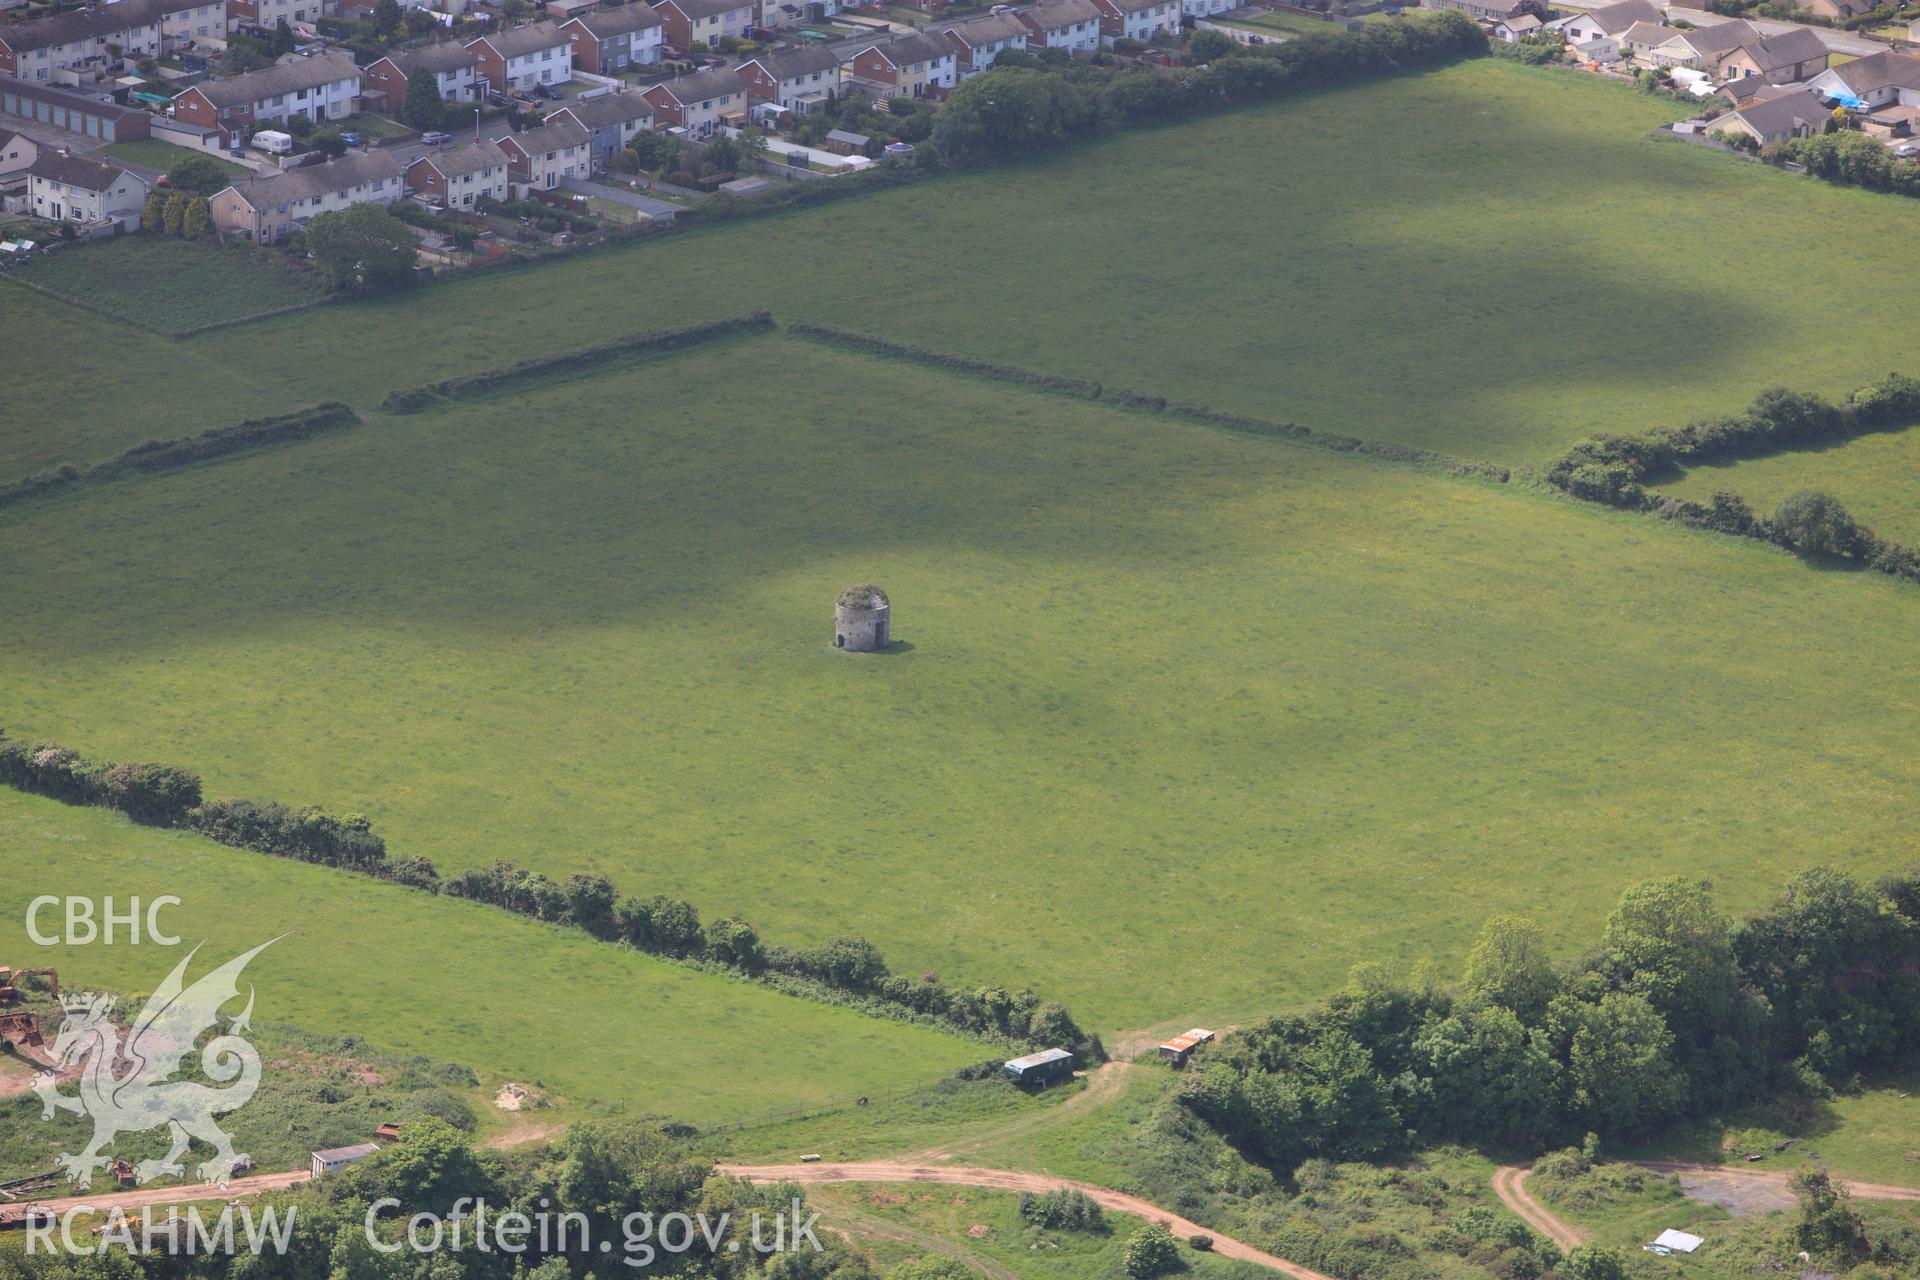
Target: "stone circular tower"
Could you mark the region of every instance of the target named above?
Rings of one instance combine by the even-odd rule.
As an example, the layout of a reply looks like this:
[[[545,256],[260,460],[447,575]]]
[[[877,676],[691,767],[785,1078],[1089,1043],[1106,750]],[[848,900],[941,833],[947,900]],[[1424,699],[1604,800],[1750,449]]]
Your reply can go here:
[[[837,599],[834,643],[836,648],[854,652],[873,652],[884,648],[890,643],[890,604],[887,594],[877,585],[869,583],[848,587]]]

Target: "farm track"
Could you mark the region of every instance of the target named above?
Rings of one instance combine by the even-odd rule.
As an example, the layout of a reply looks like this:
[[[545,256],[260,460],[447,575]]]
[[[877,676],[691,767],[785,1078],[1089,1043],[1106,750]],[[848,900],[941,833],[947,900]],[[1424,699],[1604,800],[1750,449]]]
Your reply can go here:
[[[1000,1191],[1041,1193],[1062,1188],[1078,1190],[1105,1208],[1165,1223],[1175,1237],[1211,1236],[1215,1253],[1274,1269],[1297,1280],[1332,1280],[1325,1275],[1191,1221],[1136,1196],[1087,1183],[1040,1174],[962,1166],[933,1166],[881,1160],[857,1162],[774,1165],[718,1165],[719,1172],[763,1183],[793,1182],[804,1184],[867,1183],[915,1183],[971,1186]]]
[[[1504,1166],[1496,1170],[1492,1182],[1495,1193],[1504,1204],[1536,1230],[1566,1250],[1586,1241],[1587,1233],[1557,1217],[1526,1190],[1525,1183],[1531,1171],[1531,1166]],[[1790,1194],[1790,1173],[1747,1169],[1687,1161],[1628,1161],[1652,1172],[1741,1180],[1767,1184],[1784,1194]],[[1839,1179],[1857,1199],[1920,1202],[1920,1188],[1843,1179]]]
[[[285,1189],[303,1184],[311,1179],[310,1171],[302,1169],[277,1173],[260,1174],[233,1180],[224,1186],[201,1184],[140,1189],[116,1189],[95,1194],[32,1200],[31,1205],[59,1214],[71,1209],[83,1207],[100,1214],[116,1209],[128,1211],[150,1207],[180,1205],[210,1201],[228,1201],[269,1191]],[[0,1206],[0,1221],[11,1221],[23,1215],[26,1203]]]

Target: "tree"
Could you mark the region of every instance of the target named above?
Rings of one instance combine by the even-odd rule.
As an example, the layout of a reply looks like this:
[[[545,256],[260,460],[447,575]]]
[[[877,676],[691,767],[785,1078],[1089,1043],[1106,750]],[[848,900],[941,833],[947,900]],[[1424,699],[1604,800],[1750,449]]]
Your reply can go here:
[[[756,172],[761,159],[765,157],[768,151],[766,130],[755,127],[741,130],[735,139],[737,154],[736,171],[744,175]]]
[[[1651,1128],[1678,1112],[1685,1094],[1685,1080],[1671,1059],[1673,1035],[1655,1008],[1641,995],[1615,991],[1593,1004],[1564,995],[1553,1000],[1548,1011],[1549,1034],[1564,1061],[1574,1118],[1601,1133],[1620,1133]]]
[[[284,17],[277,21],[270,43],[270,51],[273,57],[277,58],[293,52],[296,44],[294,33]]]
[[[1850,1206],[1847,1188],[1834,1184],[1825,1170],[1815,1169],[1802,1172],[1793,1176],[1793,1190],[1801,1205],[1801,1216],[1794,1229],[1794,1240],[1807,1253],[1822,1260],[1849,1261],[1864,1259],[1868,1250],[1865,1226],[1860,1215]]]
[[[168,197],[163,209],[162,225],[165,235],[178,237],[182,232],[186,203],[186,197],[176,193]]]
[[[164,213],[166,197],[161,188],[155,187],[150,189],[143,208],[141,223],[142,228],[156,234],[163,234]]]
[[[312,134],[315,128],[314,122],[309,116],[302,114],[295,114],[288,117],[284,125],[284,131],[296,138],[305,138]]]
[[[740,153],[737,145],[732,138],[722,135],[716,137],[706,145],[703,156],[708,172],[738,172]]]
[[[373,13],[374,30],[381,40],[392,41],[403,32],[405,21],[404,11],[398,0],[378,0]]]
[[[404,224],[376,204],[360,203],[343,210],[319,213],[309,222],[305,242],[334,290],[360,289],[369,292],[384,292],[412,282],[416,242]]]
[[[954,1258],[936,1255],[923,1255],[906,1260],[888,1272],[888,1280],[974,1280],[974,1274],[965,1264]]]
[[[1531,920],[1512,916],[1496,916],[1488,920],[1468,957],[1464,982],[1471,992],[1528,1018],[1537,1014],[1553,996],[1558,985],[1540,931]]]
[[[341,133],[330,128],[314,133],[309,141],[311,145],[331,158],[337,158],[347,151],[348,145]]]
[[[1857,535],[1857,525],[1842,504],[1827,494],[1816,491],[1801,490],[1791,494],[1781,501],[1773,517],[1773,525],[1797,550],[1812,554],[1841,554],[1851,549]]]
[[[1202,65],[1232,54],[1237,47],[1236,42],[1222,32],[1211,30],[1195,30],[1188,39],[1188,57],[1191,62]]]
[[[210,208],[208,198],[203,195],[193,195],[186,203],[182,221],[182,237],[189,240],[198,239],[207,234],[210,227]]]
[[[1166,1227],[1157,1223],[1150,1223],[1143,1226],[1128,1242],[1124,1257],[1124,1269],[1130,1280],[1150,1280],[1178,1269],[1181,1260],[1177,1244]]]
[[[1452,1015],[1425,1028],[1415,1042],[1424,1074],[1431,1078],[1433,1121],[1422,1129],[1449,1133],[1470,1141],[1488,1138],[1517,1146],[1538,1147],[1552,1135],[1558,1117],[1560,1072],[1537,1032],[1528,1032],[1511,1010],[1495,1004]]]
[[[1600,1246],[1588,1245],[1577,1247],[1570,1251],[1560,1264],[1558,1273],[1562,1280],[1628,1280],[1625,1257],[1617,1250]]]
[[[171,167],[167,173],[168,183],[173,190],[190,195],[211,196],[231,184],[226,169],[211,156],[196,154],[182,159]]]
[[[729,917],[717,920],[709,924],[706,932],[708,953],[714,960],[749,970],[758,970],[764,962],[764,949],[755,930],[744,921]]]
[[[445,104],[440,95],[436,74],[424,67],[418,67],[409,74],[401,111],[402,122],[415,129],[424,131],[441,129],[445,121]]]
[[[342,1179],[334,1189],[334,1198],[357,1197],[370,1201],[387,1195],[399,1200],[405,1208],[443,1212],[459,1197],[484,1197],[494,1190],[492,1173],[484,1167],[464,1135],[444,1120],[423,1115],[404,1124],[398,1140],[350,1168],[350,1177]]]

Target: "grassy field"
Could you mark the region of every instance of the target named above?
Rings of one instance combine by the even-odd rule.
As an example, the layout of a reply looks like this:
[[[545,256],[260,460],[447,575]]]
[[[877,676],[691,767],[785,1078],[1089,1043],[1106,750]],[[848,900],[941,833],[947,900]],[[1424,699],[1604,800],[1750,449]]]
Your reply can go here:
[[[1679,107],[1591,77],[1488,61],[1108,140],[1066,153],[861,199],[855,235],[842,205],[674,236],[506,277],[476,276],[403,298],[290,317],[248,328],[248,357],[285,371],[282,397],[372,403],[392,389],[499,363],[508,334],[516,356],[571,347],[621,329],[710,318],[752,306],[1283,419],[1509,462],[1538,462],[1591,429],[1634,430],[1745,405],[1759,388],[1779,381],[1837,394],[1899,365],[1906,353],[1888,329],[1864,337],[1827,321],[1792,282],[1812,274],[1866,311],[1902,306],[1903,246],[1920,228],[1920,208],[1863,191],[1840,189],[1649,135]],[[1840,256],[1827,252],[1833,225],[1885,226],[1886,232]],[[748,259],[771,266],[714,289],[712,263]],[[15,296],[0,322],[27,323],[58,304]],[[1767,244],[1772,271],[1751,271],[1752,245]],[[192,289],[195,310],[214,306],[214,290]],[[192,347],[228,346],[232,336],[210,335]]]
[[[295,1025],[323,1035],[354,1035],[379,1052],[425,1055],[472,1069],[486,1097],[503,1081],[538,1084],[578,1114],[601,1109],[669,1115],[698,1123],[777,1104],[807,1102],[924,1081],[986,1055],[976,1042],[778,994],[752,984],[668,963],[489,909],[307,865],[230,850],[192,836],[137,828],[115,816],[0,789],[0,845],[7,867],[34,870],[0,882],[0,963],[55,964],[66,988],[108,990],[128,995],[151,991],[185,952],[151,945],[31,946],[23,927],[28,899],[52,890],[125,899],[173,894],[184,901],[166,917],[188,946],[205,941],[201,961],[216,962],[281,935],[249,968],[261,1021]],[[688,1069],[688,1045],[698,1045],[699,1070]]]
[[[99,243],[69,246],[16,269],[21,279],[146,327],[168,333],[324,298],[328,292],[317,275],[296,270],[283,253],[246,246],[220,246],[211,241],[189,242],[142,234]],[[30,297],[25,291],[14,291],[17,297]]]
[[[176,145],[153,138],[145,138],[130,141],[110,144],[100,149],[99,153],[122,161],[166,172],[186,158],[202,157],[210,160],[219,167],[221,172],[230,176],[250,174],[254,171],[248,167],[201,151]]]
[[[553,872],[604,870],[630,892],[686,894],[710,916],[740,911],[780,942],[868,934],[902,972],[1035,985],[1105,1031],[1181,1017],[1221,1023],[1320,995],[1360,959],[1456,961],[1485,914],[1529,911],[1571,952],[1593,938],[1625,883],[1678,868],[1717,880],[1729,908],[1758,905],[1791,870],[1824,859],[1871,871],[1910,860],[1898,833],[1917,817],[1909,645],[1920,593],[1875,575],[1813,574],[1788,555],[1503,488],[1455,482],[852,356],[777,337],[743,341],[530,393],[367,426],[342,437],[0,512],[4,724],[106,757],[174,760],[204,771],[211,792],[366,810],[396,848],[456,869],[503,856]],[[893,591],[900,652],[853,660],[829,647],[832,594],[869,577]],[[1845,612],[1843,635],[1799,621]]]
[[[1717,490],[1731,490],[1743,496],[1758,514],[1771,514],[1782,498],[1801,488],[1823,491],[1839,499],[1855,518],[1873,526],[1880,534],[1911,546],[1920,542],[1920,429],[1868,435],[1822,449],[1793,451],[1760,458],[1693,467],[1679,481],[1658,481],[1661,493],[1705,502]]]

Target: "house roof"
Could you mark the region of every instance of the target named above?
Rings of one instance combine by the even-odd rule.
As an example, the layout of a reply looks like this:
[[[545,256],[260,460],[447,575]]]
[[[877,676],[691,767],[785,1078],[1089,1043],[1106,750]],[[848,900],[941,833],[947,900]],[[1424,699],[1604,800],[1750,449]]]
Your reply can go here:
[[[943,38],[923,32],[897,34],[875,42],[842,46],[840,52],[845,55],[842,61],[850,61],[869,50],[875,50],[896,66],[951,57],[954,53],[952,46]]]
[[[488,168],[508,165],[510,159],[497,143],[488,139],[421,156],[415,163],[426,163],[446,178],[457,177]]]
[[[1743,20],[1735,20],[1707,27],[1676,32],[1664,43],[1670,45],[1683,45],[1701,57],[1718,57],[1760,39],[1758,31]]]
[[[206,0],[121,0],[112,4],[75,9],[68,12],[23,22],[0,29],[0,41],[17,52],[58,46],[159,23],[166,14],[193,7]]]
[[[594,39],[602,40],[663,25],[662,21],[650,5],[641,0],[634,0],[617,8],[602,9],[580,14],[569,21],[579,23]]]
[[[1793,67],[1802,62],[1822,61],[1828,57],[1829,49],[1814,31],[1806,27],[1796,27],[1784,33],[1740,46],[1764,73]]]
[[[364,1143],[349,1146],[315,1151],[313,1154],[324,1162],[330,1163],[342,1160],[352,1160],[371,1155],[379,1149],[377,1145],[372,1143]]]
[[[639,92],[618,92],[570,102],[554,117],[567,116],[588,129],[606,128],[653,116],[653,106]]]
[[[108,190],[120,176],[128,171],[122,167],[85,157],[62,153],[54,148],[41,148],[27,171],[29,175],[90,191],[98,192]]]
[[[503,144],[512,143],[528,156],[537,152],[556,151],[584,145],[590,142],[591,136],[587,128],[572,120],[556,119],[534,129],[511,135],[501,140]]]
[[[274,66],[222,80],[211,80],[192,87],[216,107],[237,106],[346,79],[358,79],[360,72],[350,55],[343,53],[328,53],[310,57],[287,55]]]
[[[757,64],[777,80],[792,80],[810,74],[838,69],[839,60],[832,50],[815,45],[808,45],[756,55],[747,61]]]
[[[704,101],[735,93],[744,93],[748,86],[736,71],[728,69],[709,69],[679,77],[656,86],[666,91],[677,101],[683,104]]]
[[[679,11],[690,19],[698,19],[718,16],[738,9],[751,7],[753,0],[669,0]]]
[[[956,22],[940,24],[935,30],[960,39],[971,47],[999,41],[1026,37],[1029,28],[1013,14],[994,14],[990,13]]]
[[[1590,10],[1582,17],[1609,35],[1618,35],[1638,22],[1663,23],[1664,16],[1660,9],[1647,0],[1617,0],[1617,2]]]
[[[1117,11],[1123,14],[1137,12],[1151,8],[1164,2],[1164,0],[1107,0]]]
[[[1920,89],[1920,59],[1887,50],[1831,68],[1826,74],[1838,77],[1855,96],[1886,87]]]
[[[476,58],[471,48],[456,41],[443,41],[415,49],[399,51],[389,55],[389,60],[405,75],[423,69],[435,74],[444,74],[475,66]]]
[[[846,145],[865,146],[871,142],[871,138],[867,135],[844,130],[831,130],[825,135],[827,140],[839,142]],[[847,593],[842,593],[842,603],[846,602]],[[884,593],[880,593],[881,601],[885,602]],[[878,607],[876,606],[862,605],[861,607]],[[847,590],[852,593],[854,587]],[[879,588],[870,588],[877,592]]]
[[[1791,132],[1801,125],[1813,126],[1824,122],[1829,111],[1813,93],[1802,89],[1778,96],[1751,102],[1732,113],[1757,133],[1769,137]]]
[[[1530,13],[1523,13],[1516,16],[1500,20],[1500,24],[1512,31],[1522,33],[1527,32],[1540,28],[1543,24],[1539,17]]]
[[[1741,106],[1798,91],[1796,86],[1775,84],[1763,76],[1745,76],[1728,81],[1720,87],[1719,92],[1737,106]]]
[[[554,22],[539,22],[485,36],[468,43],[468,48],[484,42],[503,58],[513,58],[570,43]]]
[[[11,130],[0,128],[0,150],[3,150],[14,138],[22,136]]]
[[[238,180],[230,188],[248,204],[258,210],[289,204],[328,192],[349,189],[382,178],[399,179],[404,169],[399,160],[383,152],[347,156],[318,165],[310,165],[276,174]]]
[[[1030,26],[1037,25],[1040,30],[1047,31],[1057,30],[1088,21],[1097,21],[1100,16],[1100,9],[1090,0],[1044,0],[1020,15]]]
[[[1653,46],[1661,44],[1674,35],[1679,34],[1676,30],[1657,23],[1640,21],[1634,23],[1623,32],[1617,33],[1620,40],[1624,43]]]

